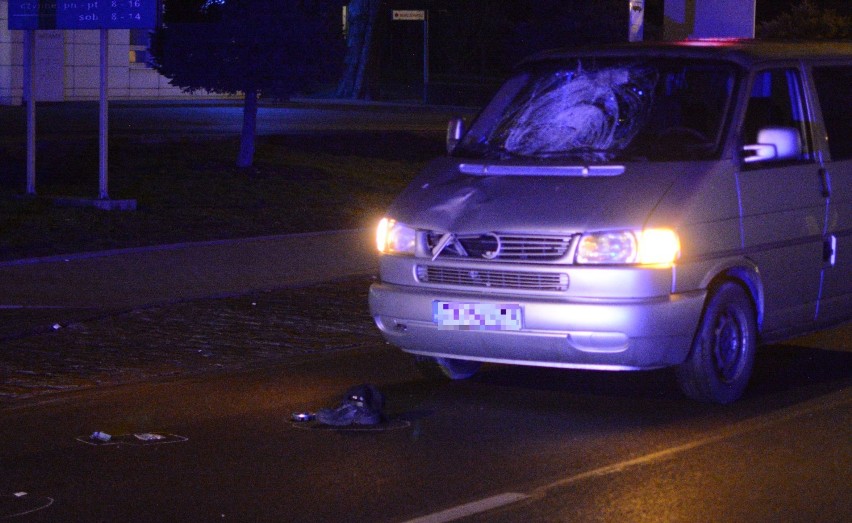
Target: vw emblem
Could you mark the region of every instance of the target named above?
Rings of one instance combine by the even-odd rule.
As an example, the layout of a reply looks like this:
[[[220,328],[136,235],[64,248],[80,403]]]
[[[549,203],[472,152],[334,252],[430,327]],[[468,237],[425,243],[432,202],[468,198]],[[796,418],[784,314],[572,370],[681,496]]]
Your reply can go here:
[[[493,233],[488,233],[483,237],[489,239],[488,243],[488,247],[483,251],[482,256],[483,258],[491,260],[498,258],[501,252],[502,245],[499,236]]]

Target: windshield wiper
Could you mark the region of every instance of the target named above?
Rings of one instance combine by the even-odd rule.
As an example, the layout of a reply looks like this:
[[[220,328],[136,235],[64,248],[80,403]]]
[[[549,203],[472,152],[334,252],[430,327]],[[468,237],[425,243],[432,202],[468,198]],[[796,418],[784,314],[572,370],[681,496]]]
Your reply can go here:
[[[484,159],[501,161],[512,160],[520,160],[537,163],[558,160],[570,160],[584,162],[610,162],[617,159],[624,159],[644,161],[648,159],[644,156],[626,155],[625,151],[609,149],[597,149],[589,147],[585,147],[556,151],[540,151],[528,154],[507,150],[504,145],[499,146],[486,143],[481,143],[474,146],[464,147],[457,150],[456,155],[461,156],[470,155],[479,156]]]

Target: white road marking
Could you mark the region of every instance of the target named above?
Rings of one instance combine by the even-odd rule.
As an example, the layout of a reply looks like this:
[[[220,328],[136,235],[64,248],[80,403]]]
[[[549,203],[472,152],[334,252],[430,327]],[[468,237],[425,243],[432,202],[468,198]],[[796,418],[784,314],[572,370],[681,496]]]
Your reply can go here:
[[[499,507],[515,503],[528,498],[528,495],[520,493],[505,493],[462,505],[429,515],[407,521],[406,523],[442,523],[452,521],[473,515],[489,511]]]
[[[534,489],[530,494],[520,493],[506,493],[462,505],[429,515],[410,520],[404,523],[442,523],[452,521],[532,498],[543,498],[551,490],[568,486],[587,479],[618,473],[630,468],[664,460],[685,452],[745,434],[762,430],[778,423],[813,414],[820,411],[833,409],[852,403],[852,389],[848,388],[762,416],[744,420],[704,438],[666,449],[601,467],[558,480]]]
[[[6,305],[0,304],[0,310],[63,310],[74,309],[78,310],[95,309],[95,307],[65,306],[59,305]]]
[[[53,255],[41,257],[0,261],[0,268],[44,263],[67,262],[131,254],[141,254],[165,251],[177,251],[189,248],[236,245],[242,243],[251,243],[299,238],[304,238],[328,236],[338,234],[368,234],[372,232],[372,228],[347,229],[259,236],[254,237],[218,240],[195,241],[115,249],[77,253]]]
[[[566,478],[561,479],[536,489],[532,495],[537,496],[543,496],[548,490],[563,487],[590,478],[603,476],[624,471],[629,468],[667,459],[679,454],[698,448],[746,434],[766,429],[775,424],[812,414],[824,410],[828,410],[852,403],[852,389],[846,388],[834,393],[758,417],[744,420],[734,424],[709,436],[680,445],[588,471]]]

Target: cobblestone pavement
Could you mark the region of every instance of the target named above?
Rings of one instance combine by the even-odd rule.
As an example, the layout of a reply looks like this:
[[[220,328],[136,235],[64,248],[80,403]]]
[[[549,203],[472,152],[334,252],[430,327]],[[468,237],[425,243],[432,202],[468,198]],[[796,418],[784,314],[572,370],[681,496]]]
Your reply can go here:
[[[53,331],[0,342],[0,404],[50,393],[156,379],[235,370],[298,360],[308,356],[384,344],[368,313],[367,294],[371,278],[362,276],[339,281],[275,291],[259,292],[237,297],[197,300],[135,310],[70,324]]]

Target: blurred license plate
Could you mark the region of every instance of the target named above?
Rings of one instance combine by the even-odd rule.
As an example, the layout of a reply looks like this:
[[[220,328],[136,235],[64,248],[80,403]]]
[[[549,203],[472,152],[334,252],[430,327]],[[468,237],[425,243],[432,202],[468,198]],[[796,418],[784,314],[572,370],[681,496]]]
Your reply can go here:
[[[441,329],[466,330],[486,330],[503,331],[522,330],[522,307],[518,304],[491,304],[450,302],[434,301],[433,306],[433,321]]]

